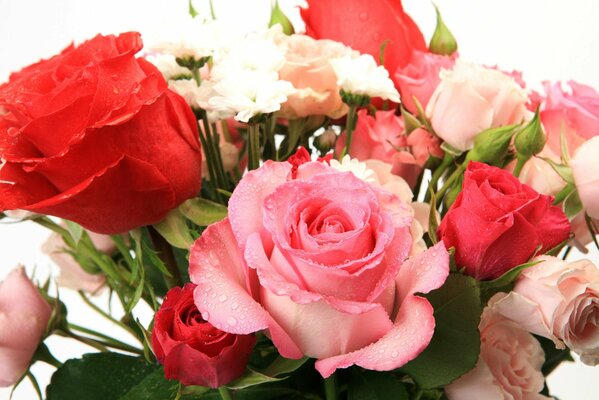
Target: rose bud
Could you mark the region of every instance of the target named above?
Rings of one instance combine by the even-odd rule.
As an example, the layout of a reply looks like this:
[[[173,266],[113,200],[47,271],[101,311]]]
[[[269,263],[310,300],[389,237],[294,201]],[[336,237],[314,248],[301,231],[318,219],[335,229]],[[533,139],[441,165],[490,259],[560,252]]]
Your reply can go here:
[[[470,162],[464,174],[463,189],[441,222],[437,235],[444,242],[447,248],[455,247],[455,260],[458,268],[465,267],[465,273],[479,280],[494,279],[512,268],[528,261],[538,249],[541,255],[566,240],[570,232],[570,225],[566,216],[559,207],[551,205],[553,198],[538,193],[528,186],[521,183],[510,173],[499,168],[476,162]]]
[[[505,316],[513,320],[530,332],[553,340],[557,347],[562,349],[566,346],[581,356],[583,362],[590,365],[599,365],[599,270],[590,260],[581,260],[569,263],[555,257],[546,256],[535,259],[541,263],[522,271],[512,291],[497,303],[498,310]]]
[[[0,115],[0,211],[18,209],[55,216],[73,221],[92,231],[107,234],[121,233],[143,225],[157,223],[172,209],[199,192],[201,177],[201,154],[196,120],[190,108],[182,97],[170,90],[158,69],[144,59],[134,57],[144,46],[139,33],[129,32],[119,35],[97,36],[77,46],[69,46],[62,53],[12,74],[8,82],[0,86],[0,104],[7,112]]]
[[[223,332],[204,320],[194,303],[193,295],[196,285],[188,283],[182,288],[176,287],[169,290],[160,309],[156,312],[152,338],[152,346],[157,359],[164,367],[166,379],[175,379],[186,385],[198,385],[216,388],[223,385],[240,376],[244,371],[255,341],[255,335],[237,335]]]
[[[8,275],[5,281],[0,283],[0,387],[7,387],[16,383],[27,370],[36,349],[45,331],[52,312],[50,305],[44,300],[39,291],[32,283],[26,275],[23,267],[19,267]]]

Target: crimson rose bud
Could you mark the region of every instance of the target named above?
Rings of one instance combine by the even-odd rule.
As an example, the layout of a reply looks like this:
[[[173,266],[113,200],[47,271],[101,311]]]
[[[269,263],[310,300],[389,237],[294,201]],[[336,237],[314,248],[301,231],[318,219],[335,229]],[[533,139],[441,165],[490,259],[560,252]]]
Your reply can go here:
[[[428,51],[422,34],[416,24],[404,11],[400,0],[345,0],[341,2],[337,0],[308,0],[308,9],[301,9],[301,14],[306,26],[306,33],[317,39],[329,39],[341,42],[359,52],[372,55],[375,60],[379,60],[380,49],[384,42],[388,41],[384,52],[384,65],[389,72],[391,79],[395,79],[395,73],[398,68],[408,64],[413,50]]]
[[[467,274],[479,280],[494,279],[516,266],[527,262],[540,246],[540,255],[556,246],[568,238],[570,231],[570,225],[566,216],[558,206],[552,206],[552,197],[539,194],[527,185],[523,184],[510,173],[499,168],[476,162],[470,162],[464,174],[463,189],[441,222],[437,234],[447,247],[455,247],[455,260],[458,268],[464,267]]]
[[[193,294],[196,285],[189,283],[182,288],[176,287],[169,290],[160,309],[156,313],[151,339],[154,352],[158,361],[164,365],[166,379],[175,379],[186,385],[198,385],[216,388],[225,384],[240,376],[244,371],[255,341],[255,335],[236,335],[221,331],[204,320],[194,303]]]
[[[166,82],[156,67],[135,55],[143,46],[139,32],[130,32],[119,35],[98,36],[76,47],[71,45],[61,53],[47,60],[43,60],[11,75],[9,82],[0,86],[0,159],[4,162],[0,169],[0,210],[22,209],[38,213],[53,215],[77,222],[92,231],[100,233],[118,233],[162,220],[167,212],[199,192],[201,177],[201,156],[196,119],[183,98],[168,89]]]

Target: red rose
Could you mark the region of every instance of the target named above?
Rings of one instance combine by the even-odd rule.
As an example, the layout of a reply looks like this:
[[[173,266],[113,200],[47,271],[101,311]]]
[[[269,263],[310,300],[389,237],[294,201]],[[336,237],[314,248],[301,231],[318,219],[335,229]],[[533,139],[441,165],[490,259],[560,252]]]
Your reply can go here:
[[[189,283],[182,288],[176,287],[169,290],[161,307],[156,314],[152,336],[152,346],[158,361],[164,365],[166,379],[175,379],[186,385],[198,385],[216,388],[227,383],[241,375],[244,371],[255,341],[255,335],[237,335],[224,332],[216,328],[204,320],[194,303],[193,293],[196,285]]]
[[[552,197],[539,194],[504,170],[477,162],[470,162],[464,175],[463,189],[441,222],[438,231],[439,238],[443,240],[447,248],[455,247],[455,260],[458,268],[465,267],[465,272],[479,280],[492,279],[496,278],[512,268],[528,261],[540,246],[540,255],[569,238],[570,223],[560,208],[552,205]]]
[[[101,233],[118,233],[161,220],[167,212],[200,190],[201,154],[195,117],[183,98],[169,90],[159,71],[148,62],[134,56],[143,46],[140,35],[134,31],[116,36],[97,36],[77,47],[71,46],[58,55],[27,67],[11,76],[9,82],[0,86],[0,159],[5,161],[0,170],[0,210],[21,209],[57,216],[77,222],[90,230]]]
[[[385,49],[384,64],[389,72],[392,79],[396,79],[395,73],[398,68],[408,64],[413,50],[427,51],[427,47],[422,34],[415,23],[404,11],[400,0],[346,0],[342,2],[335,0],[308,0],[308,9],[301,9],[301,15],[306,25],[306,33],[317,39],[329,39],[341,42],[363,53],[371,54],[378,61],[381,46],[387,39],[389,41]]]

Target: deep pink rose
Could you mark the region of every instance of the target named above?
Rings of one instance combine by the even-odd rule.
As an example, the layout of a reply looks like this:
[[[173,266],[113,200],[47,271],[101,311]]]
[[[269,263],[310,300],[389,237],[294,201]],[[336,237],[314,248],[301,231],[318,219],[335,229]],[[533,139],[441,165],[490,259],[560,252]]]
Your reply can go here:
[[[43,335],[51,315],[52,309],[26,275],[22,267],[11,272],[5,280],[0,283],[0,387],[7,387],[15,384],[27,369]]]
[[[456,248],[455,260],[458,267],[464,267],[467,274],[481,280],[497,278],[510,269],[529,260],[537,250],[542,254],[556,246],[568,238],[570,227],[568,219],[560,208],[552,205],[552,198],[538,193],[528,186],[521,183],[510,173],[499,168],[476,162],[470,162],[464,174],[463,189],[441,222],[438,232],[439,238],[444,241],[446,246]]]
[[[564,129],[570,155],[584,142],[594,136],[599,135],[599,95],[593,88],[573,81],[568,81],[571,91],[565,91],[560,82],[553,83],[545,82],[545,88],[546,96],[541,105],[541,119],[547,133],[547,145],[553,153],[559,156],[561,152],[561,133]]]
[[[447,56],[420,51],[415,50],[412,54],[410,63],[403,67],[400,67],[395,74],[395,79],[398,84],[403,106],[415,116],[418,112],[412,97],[416,97],[424,109],[426,107],[431,96],[440,81],[439,73],[444,69],[451,69],[455,62],[455,58]]]
[[[198,385],[216,388],[227,383],[243,374],[255,341],[254,335],[237,335],[224,332],[204,320],[195,305],[193,299],[195,285],[188,283],[182,288],[176,287],[169,290],[161,307],[156,314],[152,336],[152,347],[159,362],[164,365],[164,371],[167,379],[175,379],[186,385]]]
[[[430,342],[435,326],[432,307],[428,301],[414,293],[425,293],[442,285],[448,273],[448,254],[442,243],[406,261],[413,241],[410,231],[412,216],[410,208],[395,195],[358,178],[352,173],[338,171],[324,163],[310,162],[299,165],[294,180],[291,163],[267,161],[262,167],[245,175],[230,198],[228,219],[208,227],[192,248],[190,259],[190,277],[196,285],[195,301],[204,318],[227,332],[243,334],[266,330],[283,357],[296,359],[304,355],[318,359],[315,367],[326,378],[338,368],[345,368],[355,364],[372,370],[392,370],[415,358]]]

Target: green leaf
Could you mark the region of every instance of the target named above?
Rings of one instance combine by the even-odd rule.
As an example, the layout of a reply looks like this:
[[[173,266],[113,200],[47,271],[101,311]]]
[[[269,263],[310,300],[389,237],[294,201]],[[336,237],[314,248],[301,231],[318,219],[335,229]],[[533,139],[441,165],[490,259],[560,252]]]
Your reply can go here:
[[[408,400],[409,396],[406,389],[399,379],[392,374],[388,373],[371,371],[361,371],[353,376],[349,383],[348,390],[348,400]]]
[[[154,225],[154,228],[165,238],[168,243],[177,248],[184,249],[189,249],[194,241],[189,228],[188,228],[187,223],[183,215],[179,209],[172,209],[162,221]]]
[[[434,307],[436,324],[435,333],[429,345],[417,358],[399,369],[403,372],[408,373],[421,388],[428,389],[445,386],[470,370],[475,366],[479,355],[480,341],[478,326],[483,307],[480,301],[480,291],[477,281],[470,277],[453,273],[448,278],[444,285],[426,296]]]
[[[228,383],[226,386],[231,389],[242,389],[261,384],[271,382],[276,382],[281,380],[285,378],[278,378],[266,375],[257,371],[255,371],[249,368],[246,368],[246,372],[240,377]]]
[[[269,382],[277,382],[285,378],[278,378],[281,375],[293,372],[302,366],[308,359],[307,356],[297,360],[287,359],[279,356],[267,367],[260,371],[247,368],[245,373],[239,378],[227,384],[227,387],[234,389],[241,389]]]
[[[78,244],[81,239],[83,232],[83,227],[80,225],[74,222],[66,220],[62,220],[64,221],[71,236],[76,246]]]
[[[115,353],[96,353],[84,355],[82,359],[72,359],[67,361],[53,374],[50,384],[46,390],[47,400],[134,400],[153,399],[170,400],[175,398],[177,383],[165,379],[162,368],[157,365],[149,364],[142,358],[133,357]]]
[[[400,108],[402,117],[403,117],[404,121],[405,132],[409,135],[410,133],[416,129],[421,127],[422,125],[419,120],[415,116],[405,109],[402,104]]]
[[[280,356],[273,361],[270,365],[260,372],[266,375],[275,377],[284,374],[293,372],[302,366],[308,359],[308,357],[304,357],[296,360],[285,358]]]
[[[572,191],[565,199],[563,203],[563,210],[566,215],[569,219],[573,218],[583,210],[583,205],[581,201],[577,191]]]
[[[538,264],[543,261],[532,261],[517,266],[509,270],[499,277],[493,280],[489,281],[481,281],[479,286],[483,289],[501,288],[506,286],[510,284],[515,281],[523,270]]]
[[[224,205],[201,198],[196,198],[185,201],[179,208],[183,215],[187,218],[199,226],[206,226],[219,221],[227,217],[227,209]]]

